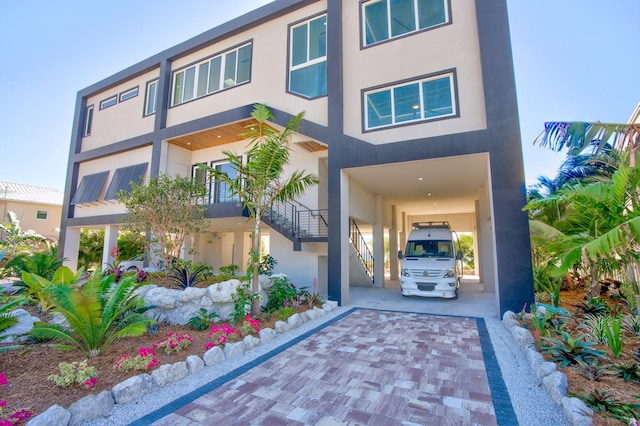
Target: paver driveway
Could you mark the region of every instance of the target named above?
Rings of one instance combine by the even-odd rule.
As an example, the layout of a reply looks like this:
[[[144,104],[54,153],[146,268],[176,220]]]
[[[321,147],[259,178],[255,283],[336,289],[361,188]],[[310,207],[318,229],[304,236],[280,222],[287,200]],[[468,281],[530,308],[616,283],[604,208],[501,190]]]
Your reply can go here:
[[[517,424],[484,324],[483,319],[361,309],[354,309],[246,366],[216,380],[135,422],[136,425],[148,424],[177,426],[201,424],[221,425],[474,425]]]

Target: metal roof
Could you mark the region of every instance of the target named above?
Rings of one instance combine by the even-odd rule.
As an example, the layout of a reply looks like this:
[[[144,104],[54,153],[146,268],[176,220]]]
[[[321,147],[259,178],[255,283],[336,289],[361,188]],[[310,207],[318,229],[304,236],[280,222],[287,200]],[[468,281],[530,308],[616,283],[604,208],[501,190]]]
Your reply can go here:
[[[63,192],[55,189],[35,186],[31,185],[0,181],[0,201],[10,201],[52,205],[62,205],[63,201]]]

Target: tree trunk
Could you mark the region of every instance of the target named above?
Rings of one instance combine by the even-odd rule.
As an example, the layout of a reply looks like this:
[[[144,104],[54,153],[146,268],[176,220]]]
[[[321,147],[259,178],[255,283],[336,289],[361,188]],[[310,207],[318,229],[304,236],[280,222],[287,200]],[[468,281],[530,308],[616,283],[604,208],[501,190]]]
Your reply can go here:
[[[258,208],[256,211],[255,225],[252,243],[251,264],[252,268],[252,292],[254,296],[259,292],[259,259],[260,237],[260,227],[262,210]],[[251,303],[251,314],[253,318],[260,314],[260,297],[253,297]]]

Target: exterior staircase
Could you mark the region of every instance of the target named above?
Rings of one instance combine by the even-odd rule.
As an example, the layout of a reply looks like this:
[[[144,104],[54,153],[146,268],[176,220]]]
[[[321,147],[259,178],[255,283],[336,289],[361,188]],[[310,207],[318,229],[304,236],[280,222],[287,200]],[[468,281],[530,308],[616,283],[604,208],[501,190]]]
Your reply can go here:
[[[292,202],[276,202],[271,209],[267,210],[262,218],[263,222],[293,242],[294,251],[300,251],[303,242],[328,242],[328,209],[310,209],[302,204],[294,201]]]

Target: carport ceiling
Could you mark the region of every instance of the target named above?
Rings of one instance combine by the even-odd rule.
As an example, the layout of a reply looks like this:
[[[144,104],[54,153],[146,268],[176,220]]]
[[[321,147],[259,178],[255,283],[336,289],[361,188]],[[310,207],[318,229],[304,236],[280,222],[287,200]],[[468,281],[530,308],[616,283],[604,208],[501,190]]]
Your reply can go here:
[[[487,154],[468,155],[356,168],[347,170],[350,178],[374,194],[383,196],[385,201],[397,205],[399,210],[411,215],[466,213],[475,211],[475,201],[478,197],[479,188],[488,183],[488,165]]]

